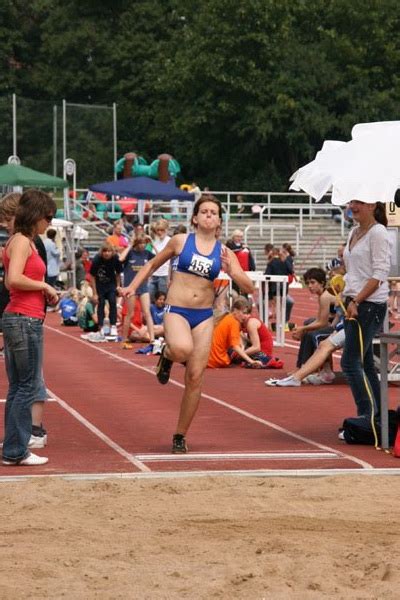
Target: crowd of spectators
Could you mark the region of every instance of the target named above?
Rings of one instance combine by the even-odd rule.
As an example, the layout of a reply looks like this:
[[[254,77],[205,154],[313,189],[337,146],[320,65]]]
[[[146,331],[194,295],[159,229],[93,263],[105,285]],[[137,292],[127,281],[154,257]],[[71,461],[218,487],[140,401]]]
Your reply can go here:
[[[299,276],[295,272],[295,252],[288,242],[277,248],[272,244],[265,244],[265,276],[284,276],[288,278],[285,312],[286,329],[299,344],[297,371],[284,379],[267,380],[266,384],[285,387],[300,386],[303,381],[317,385],[332,383],[334,379],[331,357],[334,351],[344,347],[343,367],[351,386],[359,416],[370,415],[371,409],[377,412],[379,395],[372,358],[372,338],[378,327],[373,324],[362,331],[368,349],[366,374],[372,391],[366,394],[361,373],[363,364],[353,365],[357,347],[357,333],[353,325],[359,310],[364,313],[370,304],[378,316],[380,327],[386,308],[387,284],[374,284],[387,279],[389,254],[384,219],[379,211],[374,212],[355,200],[345,212],[345,222],[351,228],[354,217],[359,225],[351,231],[349,243],[339,245],[337,256],[326,265],[326,269],[310,268],[303,276],[304,283],[318,300],[317,314],[297,325],[290,322],[294,301],[289,292],[290,286]],[[160,219],[146,225],[135,223],[126,213],[116,220],[108,219],[104,210],[101,221],[107,228],[107,237],[93,257],[86,248],[77,248],[75,255],[75,273],[76,287],[63,290],[62,272],[66,267],[56,229],[49,227],[43,237],[47,267],[46,283],[53,288],[62,289],[61,298],[57,307],[63,326],[76,326],[82,328],[82,337],[90,342],[120,341],[126,350],[135,348],[135,342],[146,343],[145,353],[155,352],[157,338],[162,340],[164,335],[163,319],[171,271],[169,260],[154,272],[148,282],[139,286],[132,297],[119,298],[118,287],[129,285],[143,266],[164,249],[175,234],[186,233],[186,227],[180,224],[172,232],[168,220]],[[253,368],[283,368],[283,362],[274,357],[272,332],[258,319],[254,298],[243,291],[237,283],[232,284],[232,298],[227,285],[215,286],[218,308],[208,364],[208,368],[225,368],[236,364]],[[236,257],[244,272],[256,271],[256,264],[252,250],[245,242],[243,230],[237,228],[225,243]],[[354,274],[353,288],[347,285],[346,309],[328,281],[332,276],[346,269]],[[374,248],[374,259],[371,265],[361,263],[364,270],[370,268],[368,280],[362,279],[359,265],[364,259],[364,255],[357,256],[356,250],[367,244]],[[277,284],[271,280],[268,284],[269,316],[272,322],[276,316]],[[89,202],[83,216],[89,221],[100,221],[95,205]],[[243,197],[237,196],[237,218],[247,214]],[[351,315],[344,328],[345,315]],[[399,308],[391,301],[391,310]],[[333,214],[334,219],[342,216]]]

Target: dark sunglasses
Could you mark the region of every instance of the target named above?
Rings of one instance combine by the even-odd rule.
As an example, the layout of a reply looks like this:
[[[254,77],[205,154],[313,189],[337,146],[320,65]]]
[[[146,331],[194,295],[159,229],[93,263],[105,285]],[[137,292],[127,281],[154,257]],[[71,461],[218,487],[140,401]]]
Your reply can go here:
[[[43,216],[44,220],[45,220],[49,223],[51,223],[52,219],[53,221],[54,215],[49,215],[44,217]]]

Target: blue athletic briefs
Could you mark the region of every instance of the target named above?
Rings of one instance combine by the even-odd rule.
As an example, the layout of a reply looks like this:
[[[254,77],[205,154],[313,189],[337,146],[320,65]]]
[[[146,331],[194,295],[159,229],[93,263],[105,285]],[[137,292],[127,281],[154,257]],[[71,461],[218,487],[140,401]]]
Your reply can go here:
[[[192,329],[204,321],[208,319],[213,316],[213,308],[188,308],[175,306],[167,304],[165,307],[165,313],[174,313],[180,315],[186,319]]]

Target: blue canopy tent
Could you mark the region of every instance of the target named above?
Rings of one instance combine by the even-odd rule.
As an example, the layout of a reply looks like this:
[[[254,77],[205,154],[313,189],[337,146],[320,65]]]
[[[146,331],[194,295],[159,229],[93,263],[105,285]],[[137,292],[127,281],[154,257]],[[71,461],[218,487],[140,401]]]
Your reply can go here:
[[[173,182],[164,183],[154,179],[146,177],[134,177],[90,185],[89,189],[93,191],[120,197],[130,197],[140,199],[168,200],[195,201],[195,195],[182,190],[175,186]]]

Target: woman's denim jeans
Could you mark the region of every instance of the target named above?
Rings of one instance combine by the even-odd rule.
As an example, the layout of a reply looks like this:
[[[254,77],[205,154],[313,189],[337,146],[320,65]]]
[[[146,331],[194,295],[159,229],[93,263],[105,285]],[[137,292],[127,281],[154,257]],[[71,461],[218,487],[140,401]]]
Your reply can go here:
[[[352,320],[345,320],[345,344],[342,356],[341,365],[350,386],[357,408],[357,415],[371,415],[371,401],[366,386],[366,382],[369,387],[374,403],[374,413],[378,415],[380,408],[380,385],[373,357],[373,339],[382,327],[387,307],[386,303],[379,304],[370,302],[362,302],[358,308],[358,321]],[[363,361],[361,355],[359,328],[357,321],[361,328],[363,343]]]
[[[3,459],[17,462],[28,455],[28,444],[32,430],[31,404],[39,398],[42,381],[43,333],[43,322],[39,319],[11,313],[3,313],[3,329],[5,352],[5,362],[9,385],[5,408],[5,435],[3,445]]]
[[[168,287],[168,276],[153,276],[149,279],[149,291],[151,299],[151,302],[154,302],[155,295],[157,292],[161,292],[167,295]]]

